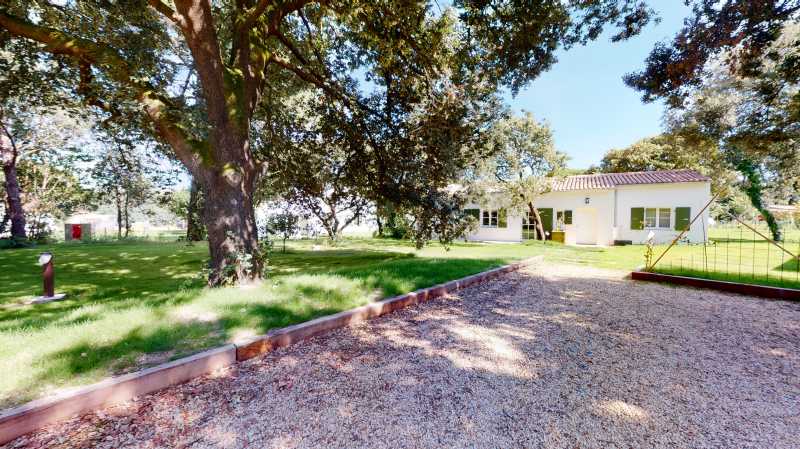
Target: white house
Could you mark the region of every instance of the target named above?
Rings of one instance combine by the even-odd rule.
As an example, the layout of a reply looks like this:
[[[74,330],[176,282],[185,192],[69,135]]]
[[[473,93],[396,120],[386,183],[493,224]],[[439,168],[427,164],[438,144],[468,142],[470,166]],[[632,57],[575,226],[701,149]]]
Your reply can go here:
[[[649,232],[654,231],[656,243],[665,243],[674,239],[711,200],[710,179],[692,170],[669,170],[664,171],[599,174],[570,176],[554,182],[551,191],[541,196],[536,203],[546,231],[564,239],[566,244],[609,245],[624,243],[644,243]],[[467,240],[519,242],[535,236],[534,227],[527,216],[520,216],[492,204],[470,204],[465,210],[479,218],[479,226]],[[707,207],[701,217],[693,223],[686,237],[690,242],[703,242],[706,238],[708,219]],[[498,199],[494,204],[504,204]]]

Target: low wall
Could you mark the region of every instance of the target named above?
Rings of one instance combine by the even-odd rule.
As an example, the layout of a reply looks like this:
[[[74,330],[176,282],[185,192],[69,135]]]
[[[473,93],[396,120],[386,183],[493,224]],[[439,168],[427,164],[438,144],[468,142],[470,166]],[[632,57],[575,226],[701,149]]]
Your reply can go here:
[[[672,275],[639,271],[631,272],[632,279],[637,280],[663,282],[700,288],[712,289],[736,293],[773,299],[789,300],[800,301],[800,290],[794,289],[748,284],[716,280]]]

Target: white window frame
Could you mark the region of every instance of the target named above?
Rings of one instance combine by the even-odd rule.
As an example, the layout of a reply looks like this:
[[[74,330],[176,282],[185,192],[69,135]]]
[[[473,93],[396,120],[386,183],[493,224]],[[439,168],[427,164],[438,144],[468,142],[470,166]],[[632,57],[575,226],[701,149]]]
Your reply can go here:
[[[672,215],[672,208],[659,208],[657,215],[657,223],[659,229],[671,229]],[[666,225],[662,225],[662,218],[665,218],[666,218]],[[662,214],[665,210],[667,216],[663,217]]]
[[[498,228],[499,222],[499,210],[495,209],[481,209],[481,228]],[[487,217],[489,224],[485,224]]]
[[[671,229],[672,217],[672,208],[654,207],[644,207],[644,229],[656,230],[660,230]],[[668,220],[665,227],[661,225],[662,211],[668,211]],[[652,226],[648,221],[648,211],[654,211],[654,215],[651,217],[653,220]]]

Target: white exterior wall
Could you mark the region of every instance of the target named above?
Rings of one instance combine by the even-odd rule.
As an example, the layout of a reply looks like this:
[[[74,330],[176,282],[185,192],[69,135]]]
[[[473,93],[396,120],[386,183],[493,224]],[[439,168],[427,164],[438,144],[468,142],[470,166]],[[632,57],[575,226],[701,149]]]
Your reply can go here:
[[[688,183],[656,184],[619,186],[615,189],[553,192],[542,195],[536,203],[537,208],[552,208],[555,222],[558,211],[573,210],[573,224],[565,226],[567,244],[584,244],[613,245],[615,240],[629,240],[636,244],[645,243],[648,233],[652,230],[655,234],[655,242],[660,243],[668,243],[680,233],[675,230],[675,209],[679,207],[691,207],[691,219],[711,200],[710,183],[706,182]],[[522,240],[522,217],[509,210],[506,228],[480,227],[466,239],[477,241],[495,241],[518,242]],[[631,207],[653,208],[669,208],[671,212],[670,225],[669,229],[654,229],[632,230],[630,224]],[[703,219],[694,223],[686,237],[692,242],[700,242],[704,241],[709,211],[705,210]],[[494,205],[483,206],[472,204],[465,207],[469,209],[497,209]]]
[[[483,227],[480,220],[477,229],[465,239],[472,241],[486,241],[509,242],[522,242],[522,216],[515,214],[509,210],[507,216],[507,227],[503,228],[495,227]],[[489,209],[494,210],[499,208],[487,206],[483,206],[476,204],[470,204],[464,209],[478,209],[482,211]]]
[[[696,216],[711,199],[710,182],[695,182],[690,183],[658,184],[621,186],[617,186],[617,211],[616,220],[617,240],[629,240],[635,243],[645,243],[648,233],[652,230],[655,234],[655,243],[670,243],[680,232],[675,229],[675,207],[691,207],[690,220]],[[630,220],[631,210],[635,207],[658,208],[671,208],[670,229],[654,229],[632,230]],[[691,227],[686,236],[690,242],[703,242],[706,238],[709,213],[707,208],[703,214],[702,219],[698,219]]]
[[[614,238],[612,230],[613,206],[613,190],[586,190],[582,191],[550,192],[541,196],[535,204],[537,208],[552,208],[554,222],[558,211],[573,210],[573,224],[565,226],[566,244],[587,244],[612,245]],[[593,239],[589,238],[589,234],[594,235]],[[588,228],[592,228],[593,232],[588,232]],[[580,236],[585,237],[581,242]],[[556,229],[555,222],[552,229]],[[595,241],[593,243],[586,238]]]

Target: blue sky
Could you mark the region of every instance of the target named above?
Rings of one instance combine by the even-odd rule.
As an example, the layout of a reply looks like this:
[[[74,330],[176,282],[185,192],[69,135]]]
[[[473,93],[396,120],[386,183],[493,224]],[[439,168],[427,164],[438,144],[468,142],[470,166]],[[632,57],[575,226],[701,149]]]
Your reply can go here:
[[[553,131],[557,148],[571,156],[569,166],[575,168],[587,168],[592,164],[597,164],[608,149],[624,147],[641,138],[657,134],[661,131],[661,120],[664,108],[660,103],[642,104],[639,93],[623,84],[622,78],[624,74],[643,68],[645,59],[656,42],[672,38],[690,11],[680,1],[672,0],[668,9],[663,7],[666,2],[659,2],[661,23],[648,26],[642,34],[626,42],[611,43],[608,34],[587,45],[558,53],[558,61],[551,70],[541,76],[514,98],[507,94],[506,101],[516,113],[522,110],[531,111],[538,119],[548,121]]]

